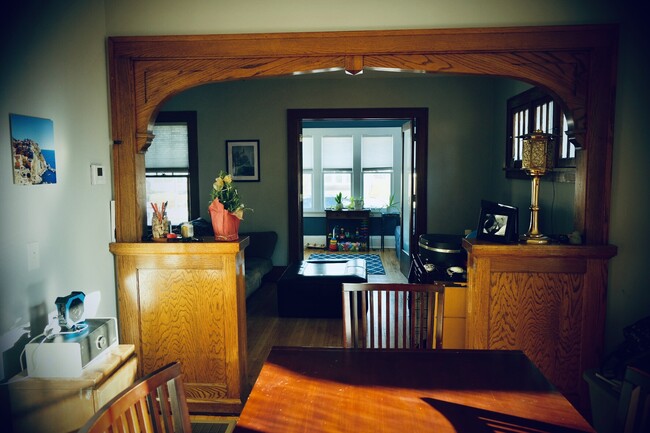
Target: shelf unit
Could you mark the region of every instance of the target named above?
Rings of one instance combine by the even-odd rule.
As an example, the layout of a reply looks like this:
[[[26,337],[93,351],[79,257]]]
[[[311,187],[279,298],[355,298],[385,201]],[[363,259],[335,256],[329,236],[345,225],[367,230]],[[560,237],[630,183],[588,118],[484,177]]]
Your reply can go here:
[[[330,243],[333,238],[334,229],[338,227],[336,233],[337,251],[369,251],[369,231],[370,209],[364,210],[326,210],[326,249],[330,250]],[[342,247],[339,245],[347,245],[347,247]],[[339,232],[342,228],[343,233]]]

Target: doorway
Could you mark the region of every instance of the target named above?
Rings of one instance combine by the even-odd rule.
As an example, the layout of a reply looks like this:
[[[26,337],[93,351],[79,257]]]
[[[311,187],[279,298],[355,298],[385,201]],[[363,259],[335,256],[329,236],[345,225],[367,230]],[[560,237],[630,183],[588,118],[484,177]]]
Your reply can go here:
[[[289,262],[302,261],[304,250],[304,218],[302,193],[303,189],[302,145],[301,136],[304,122],[329,120],[333,121],[352,120],[400,120],[411,126],[408,130],[408,149],[403,149],[402,190],[402,220],[408,220],[406,231],[403,223],[400,235],[402,246],[416,245],[418,236],[426,231],[426,182],[417,182],[416,179],[426,179],[427,148],[428,109],[424,108],[361,108],[357,109],[290,109],[287,113],[289,225],[295,229],[289,231]],[[403,274],[407,273],[410,266],[410,253],[402,249],[400,256],[400,268]],[[408,156],[405,160],[404,155]]]

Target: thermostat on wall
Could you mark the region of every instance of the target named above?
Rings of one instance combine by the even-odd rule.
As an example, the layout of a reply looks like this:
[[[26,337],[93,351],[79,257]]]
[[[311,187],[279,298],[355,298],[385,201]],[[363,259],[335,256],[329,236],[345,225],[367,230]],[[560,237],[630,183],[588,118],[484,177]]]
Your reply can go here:
[[[91,184],[94,185],[101,184],[105,184],[106,182],[104,167],[103,165],[95,164],[91,164]]]

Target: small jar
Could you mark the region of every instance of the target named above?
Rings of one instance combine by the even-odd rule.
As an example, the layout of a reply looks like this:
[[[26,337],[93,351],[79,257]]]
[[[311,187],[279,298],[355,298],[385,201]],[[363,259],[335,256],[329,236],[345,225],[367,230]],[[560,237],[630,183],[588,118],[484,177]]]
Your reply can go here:
[[[192,223],[188,222],[184,222],[181,226],[181,236],[184,238],[190,238],[194,237],[194,232]]]
[[[153,239],[165,239],[167,235],[170,231],[170,225],[166,215],[166,213],[163,217],[161,221],[155,213],[152,218],[152,235]]]

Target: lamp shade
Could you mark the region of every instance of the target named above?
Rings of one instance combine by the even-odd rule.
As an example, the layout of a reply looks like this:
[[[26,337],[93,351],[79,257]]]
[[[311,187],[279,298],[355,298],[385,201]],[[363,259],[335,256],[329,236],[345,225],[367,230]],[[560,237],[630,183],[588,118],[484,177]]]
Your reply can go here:
[[[554,143],[555,139],[554,135],[542,132],[540,129],[533,132],[534,133],[522,135],[523,140],[522,161],[522,169],[532,174],[543,174],[554,169]]]

